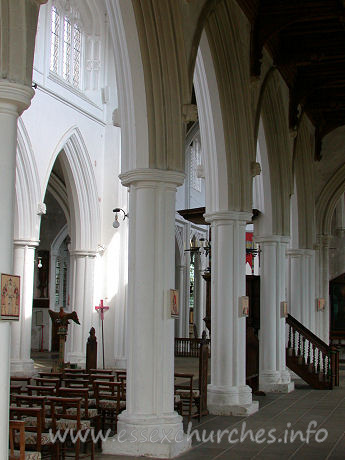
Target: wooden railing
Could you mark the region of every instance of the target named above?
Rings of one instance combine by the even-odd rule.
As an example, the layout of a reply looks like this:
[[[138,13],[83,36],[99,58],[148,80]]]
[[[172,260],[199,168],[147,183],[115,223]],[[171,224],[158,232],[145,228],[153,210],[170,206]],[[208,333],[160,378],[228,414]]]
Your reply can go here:
[[[286,320],[289,330],[288,334],[287,357],[287,365],[289,365],[289,360],[293,365],[295,362],[295,371],[310,384],[317,388],[332,388],[339,385],[339,353],[335,346],[330,346],[324,342],[289,314]],[[300,369],[299,373],[296,369]]]
[[[199,356],[200,342],[201,344],[202,339],[196,338],[175,338],[175,356],[178,357],[194,357],[198,358]],[[210,344],[210,340],[208,338],[206,343]]]

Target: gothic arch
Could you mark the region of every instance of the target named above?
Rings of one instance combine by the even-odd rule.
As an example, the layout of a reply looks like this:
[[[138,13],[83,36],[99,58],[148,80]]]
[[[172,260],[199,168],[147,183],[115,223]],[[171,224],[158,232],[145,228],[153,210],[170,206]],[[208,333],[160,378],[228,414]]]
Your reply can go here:
[[[149,149],[146,98],[146,93],[140,47],[133,9],[130,2],[124,2],[105,0],[108,13],[114,53],[117,83],[121,132],[121,166],[122,172],[149,167]]]
[[[208,213],[229,208],[228,195],[228,180],[226,151],[223,124],[221,113],[220,98],[214,66],[210,49],[206,34],[203,34],[200,41],[200,45],[196,61],[194,80],[194,84],[198,108],[201,142],[203,147],[205,166],[206,200],[206,210]]]
[[[69,205],[70,219],[70,229],[71,241],[73,250],[96,251],[99,242],[100,212],[96,182],[91,161],[79,129],[74,127],[69,130],[63,137],[53,154],[50,163],[50,167],[47,173],[45,186],[43,190],[46,190],[53,166],[58,155],[61,161],[66,182],[66,187]]]
[[[292,144],[288,128],[288,122],[287,111],[284,97],[281,86],[282,84],[277,71],[271,71],[268,75],[265,83],[262,87],[257,110],[256,119],[261,116],[267,148],[267,153],[269,166],[271,190],[272,210],[272,233],[279,235],[289,235],[290,229],[290,196],[292,192]]]
[[[39,207],[41,191],[39,178],[34,154],[26,128],[21,118],[18,119],[17,141],[16,170],[16,199],[14,237],[15,240],[38,240],[40,223]]]
[[[295,145],[295,155],[293,167],[295,180],[295,190],[297,202],[298,236],[298,247],[305,249],[312,249],[315,241],[315,199],[310,190],[314,190],[313,175],[313,167],[312,169],[314,150],[315,152],[314,141],[315,143],[314,129],[307,117],[303,113],[299,127]]]
[[[316,203],[316,213],[317,233],[321,235],[331,235],[331,221],[337,203],[340,197],[345,191],[345,164],[343,164],[329,180],[324,187]]]

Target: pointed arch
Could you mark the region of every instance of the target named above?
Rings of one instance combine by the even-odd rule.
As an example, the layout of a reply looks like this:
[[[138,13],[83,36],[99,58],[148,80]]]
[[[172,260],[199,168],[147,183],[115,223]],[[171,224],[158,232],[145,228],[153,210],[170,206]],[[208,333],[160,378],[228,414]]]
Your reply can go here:
[[[316,213],[317,233],[321,235],[331,235],[331,223],[333,214],[337,203],[340,197],[345,191],[345,164],[343,164],[329,180],[324,187],[321,192],[316,203]]]
[[[203,32],[200,42],[200,46],[197,56],[194,77],[194,84],[198,108],[201,142],[204,152],[205,170],[206,208],[207,212],[211,212],[226,209],[228,209],[228,177],[227,168],[226,151],[220,103],[220,97],[218,89],[217,80],[210,49],[206,34]]]
[[[70,224],[70,232],[73,250],[81,250],[96,251],[99,242],[100,220],[100,213],[96,181],[90,158],[82,136],[78,128],[72,127],[62,138],[55,150],[51,158],[49,171],[47,173],[44,191],[48,186],[49,179],[54,164],[58,155],[60,159],[66,183],[66,188],[69,206]]]
[[[290,229],[290,205],[289,200],[292,193],[292,142],[289,134],[287,110],[284,96],[282,92],[282,83],[279,75],[277,71],[270,71],[264,85],[262,85],[256,117],[257,120],[261,116],[267,150],[271,188],[272,210],[272,233],[279,235],[289,235]]]
[[[305,114],[303,114],[299,126],[298,133],[295,144],[294,161],[293,167],[295,178],[295,190],[297,202],[298,236],[298,247],[305,249],[312,249],[315,242],[315,199],[312,190],[314,190],[313,159],[315,148],[315,141],[314,128]]]
[[[121,2],[117,0],[105,0],[108,14],[113,45],[118,92],[121,132],[121,170],[124,172],[149,166],[149,148],[145,82],[137,29],[133,10],[131,2]]]
[[[16,168],[16,182],[15,186],[16,194],[14,237],[15,240],[39,240],[40,216],[38,210],[41,194],[39,177],[35,157],[27,131],[23,121],[20,117],[18,120],[17,141]]]

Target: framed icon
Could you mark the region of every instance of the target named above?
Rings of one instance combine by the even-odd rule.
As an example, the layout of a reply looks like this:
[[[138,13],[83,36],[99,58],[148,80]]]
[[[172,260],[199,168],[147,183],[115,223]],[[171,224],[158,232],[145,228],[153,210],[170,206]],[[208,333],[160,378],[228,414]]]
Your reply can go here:
[[[1,274],[1,313],[0,318],[3,320],[19,320],[20,312],[20,276],[5,274]]]
[[[178,318],[179,316],[179,294],[178,290],[172,289],[170,291],[170,308],[171,318]]]

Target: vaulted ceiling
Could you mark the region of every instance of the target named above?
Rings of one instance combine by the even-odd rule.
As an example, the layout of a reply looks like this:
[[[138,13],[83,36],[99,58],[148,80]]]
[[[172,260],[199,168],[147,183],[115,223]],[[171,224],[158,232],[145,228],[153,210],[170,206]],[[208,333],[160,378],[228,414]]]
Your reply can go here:
[[[237,0],[251,23],[251,49],[250,64],[252,77],[259,77],[261,72],[261,63],[264,46],[271,55],[275,66],[279,69],[290,90],[290,102],[289,121],[291,129],[295,129],[298,125],[300,115],[304,110],[315,126],[316,130],[316,159],[320,159],[322,138],[336,128],[345,124],[345,0]]]

